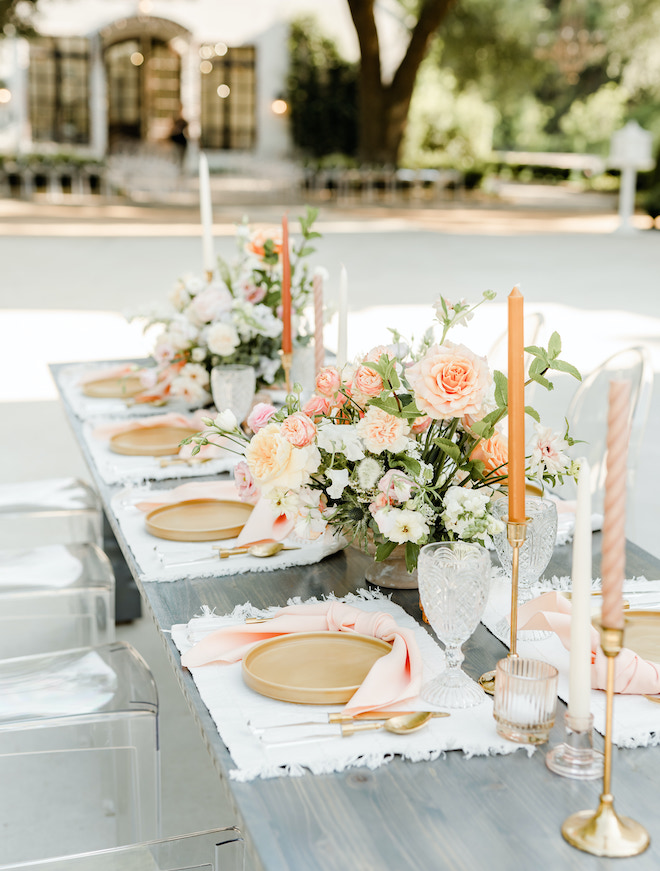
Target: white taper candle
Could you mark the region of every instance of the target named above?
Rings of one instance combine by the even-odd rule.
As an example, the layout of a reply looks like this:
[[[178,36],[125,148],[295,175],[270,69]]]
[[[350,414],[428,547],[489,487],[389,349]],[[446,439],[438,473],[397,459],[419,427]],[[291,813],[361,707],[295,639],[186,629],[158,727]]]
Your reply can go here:
[[[586,458],[581,458],[577,489],[577,502],[573,543],[572,566],[572,590],[571,605],[569,694],[568,711],[571,718],[585,720],[590,713],[591,671],[591,594],[592,572],[592,544],[590,470]]]
[[[337,355],[337,367],[341,369],[347,363],[347,324],[348,302],[348,289],[347,272],[345,267],[342,263],[340,271],[339,288],[338,311],[338,332]]]
[[[215,272],[216,264],[213,239],[213,232],[212,207],[209,170],[207,156],[200,151],[199,160],[199,185],[200,213],[202,228],[202,241],[203,267],[207,275]]]

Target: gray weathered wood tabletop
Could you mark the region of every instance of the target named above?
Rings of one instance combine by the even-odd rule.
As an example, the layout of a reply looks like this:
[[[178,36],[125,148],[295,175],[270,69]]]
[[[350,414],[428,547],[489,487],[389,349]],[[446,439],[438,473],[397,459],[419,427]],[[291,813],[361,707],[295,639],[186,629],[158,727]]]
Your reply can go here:
[[[222,614],[247,601],[258,607],[284,604],[291,596],[320,597],[331,592],[339,596],[366,586],[363,573],[369,558],[351,547],[312,566],[218,578],[184,579],[170,583],[140,583],[135,561],[110,509],[110,500],[118,488],[105,485],[98,475],[82,437],[82,424],[64,401],[68,417],[104,503],[107,516],[140,589],[147,610],[157,625],[183,692],[206,741],[210,756],[232,799],[238,824],[246,839],[249,867],[259,871],[454,871],[536,871],[540,869],[605,869],[655,871],[660,868],[660,747],[613,751],[613,790],[617,811],[642,823],[651,832],[651,846],[641,857],[614,860],[593,857],[569,846],[560,835],[561,823],[574,811],[597,807],[602,782],[576,782],[553,775],[544,764],[545,752],[563,737],[563,704],[549,743],[529,756],[524,748],[506,757],[467,757],[458,750],[431,762],[410,763],[397,758],[375,770],[356,768],[334,774],[279,778],[242,783],[229,780],[228,773],[234,766],[189,673],[180,668],[179,655],[166,631],[174,624],[187,622],[205,604]],[[464,648],[466,669],[474,678],[493,666],[507,650],[481,625]],[[626,576],[660,579],[660,561],[630,543],[627,550]],[[570,574],[571,546],[557,547],[548,574]],[[392,599],[420,621],[418,597],[415,591],[394,591]],[[599,535],[594,536],[594,573],[599,573]],[[56,380],[64,365],[51,366]]]

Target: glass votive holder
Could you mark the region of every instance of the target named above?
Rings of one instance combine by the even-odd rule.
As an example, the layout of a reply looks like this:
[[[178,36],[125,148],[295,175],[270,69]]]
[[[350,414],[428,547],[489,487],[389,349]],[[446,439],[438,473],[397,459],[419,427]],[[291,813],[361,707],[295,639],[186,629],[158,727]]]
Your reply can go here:
[[[593,715],[583,718],[573,718],[568,710],[564,718],[566,734],[564,742],[556,746],[547,754],[545,759],[547,767],[558,775],[574,779],[584,780],[602,778],[604,769],[604,759],[603,754],[593,748]]]
[[[507,739],[522,744],[540,744],[545,743],[554,724],[557,699],[558,670],[554,666],[539,660],[511,656],[497,662],[493,711],[498,734]]]

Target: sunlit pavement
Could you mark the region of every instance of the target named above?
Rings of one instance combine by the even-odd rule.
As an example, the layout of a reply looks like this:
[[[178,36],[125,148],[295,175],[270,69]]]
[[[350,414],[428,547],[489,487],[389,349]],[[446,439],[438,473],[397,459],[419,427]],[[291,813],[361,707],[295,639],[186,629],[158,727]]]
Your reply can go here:
[[[486,288],[498,291],[497,301],[481,308],[467,330],[457,327],[453,338],[485,353],[505,328],[505,299],[513,284],[520,283],[528,311],[542,311],[546,322],[545,339],[556,328],[563,338],[564,356],[586,372],[619,348],[644,343],[651,349],[656,373],[660,371],[660,233],[648,230],[649,220],[639,214],[635,235],[617,235],[616,203],[610,198],[545,202],[537,197],[500,204],[453,201],[417,207],[321,205],[318,226],[323,235],[311,260],[328,268],[327,301],[334,306],[340,263],[346,265],[350,290],[349,352],[352,356],[383,340],[392,325],[406,335],[421,336],[431,320],[431,304],[440,292],[449,298],[478,299]],[[164,300],[179,275],[201,272],[201,244],[198,214],[195,208],[174,206],[139,207],[123,203],[70,205],[0,201],[0,372],[0,482],[87,473],[61,409],[47,367],[49,362],[143,356],[149,350],[137,323],[128,324],[123,313],[144,311]],[[138,646],[157,675],[163,714],[164,835],[217,825],[225,797],[174,681],[148,617],[120,629],[120,635]],[[640,486],[633,495],[636,541],[658,556],[657,499],[660,483],[655,444],[660,425],[660,380],[658,376],[638,477]],[[224,204],[214,193],[216,252],[229,259],[234,254],[233,226],[246,214],[255,222],[278,222],[283,205],[252,206]],[[544,409],[559,421],[570,394],[564,390],[545,400]],[[326,328],[326,347],[335,349],[336,322]],[[302,211],[299,205],[286,205],[292,219]]]

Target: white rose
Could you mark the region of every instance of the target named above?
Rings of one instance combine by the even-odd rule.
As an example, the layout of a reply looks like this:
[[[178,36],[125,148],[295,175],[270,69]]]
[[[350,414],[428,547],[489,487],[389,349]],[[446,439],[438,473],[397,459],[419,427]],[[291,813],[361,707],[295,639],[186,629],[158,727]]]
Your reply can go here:
[[[237,428],[237,419],[234,413],[229,409],[225,409],[218,414],[213,421],[213,425],[224,432],[230,432]]]
[[[348,484],[349,476],[349,471],[345,469],[327,469],[326,474],[331,481],[331,485],[327,490],[328,495],[333,499],[340,499],[344,490]]]
[[[397,543],[411,542],[418,543],[430,533],[423,516],[418,512],[408,509],[384,508],[377,512],[374,518],[381,533],[388,539]]]
[[[235,328],[228,324],[218,322],[209,326],[206,339],[209,350],[213,353],[224,357],[231,356],[240,343],[239,337]]]

